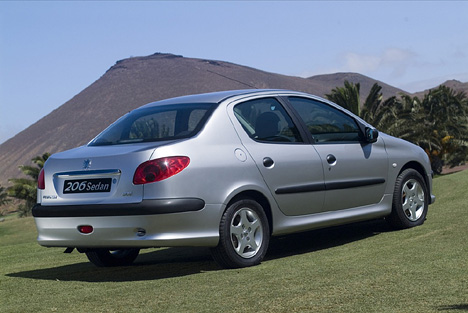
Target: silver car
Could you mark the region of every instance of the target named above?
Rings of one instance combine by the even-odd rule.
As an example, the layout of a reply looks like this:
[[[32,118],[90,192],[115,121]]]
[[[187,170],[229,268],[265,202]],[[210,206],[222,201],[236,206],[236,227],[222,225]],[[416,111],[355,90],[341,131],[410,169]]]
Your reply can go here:
[[[430,204],[436,199],[432,194],[432,174],[427,154],[415,145],[379,132],[357,116],[326,100],[304,93],[282,90],[238,90],[187,96],[150,103],[123,116],[85,146],[52,155],[47,161],[38,179],[38,203],[33,209],[40,244],[47,247],[65,247],[67,253],[75,249],[86,254],[90,261],[99,266],[118,266],[132,264],[141,248],[185,246],[210,246],[213,257],[221,266],[229,268],[244,267],[259,264],[266,254],[270,237],[365,220],[385,218],[396,228],[407,228],[423,224]]]

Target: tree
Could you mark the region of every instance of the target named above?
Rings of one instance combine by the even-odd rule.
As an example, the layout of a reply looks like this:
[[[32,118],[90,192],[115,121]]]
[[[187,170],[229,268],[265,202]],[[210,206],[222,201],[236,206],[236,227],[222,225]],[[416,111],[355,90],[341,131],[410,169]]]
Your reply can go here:
[[[428,154],[433,165],[433,169],[436,173],[440,173],[444,164],[453,167],[462,164],[466,161],[468,149],[468,100],[463,92],[456,93],[453,89],[445,86],[439,86],[438,88],[430,90],[418,104],[414,107],[415,115],[414,120],[417,132],[414,132],[411,139],[425,150]]]
[[[46,153],[41,156],[37,156],[31,160],[37,166],[31,166],[25,165],[19,166],[20,170],[26,175],[32,178],[20,178],[10,179],[9,181],[13,183],[13,186],[9,187],[7,190],[9,196],[18,199],[22,202],[18,207],[19,216],[22,217],[30,215],[32,207],[35,205],[37,196],[37,181],[40,171],[43,167],[45,162],[50,155],[50,153]]]
[[[5,188],[0,185],[0,207],[2,207],[4,205],[5,205],[10,202],[10,199],[8,199],[8,195]],[[1,208],[0,209],[0,216],[4,215],[4,210]]]
[[[360,115],[360,83],[355,84],[345,80],[344,87],[337,87],[333,89],[330,94],[325,95],[327,99],[331,101],[352,112],[357,115]]]
[[[360,101],[360,83],[355,84],[345,81],[344,87],[335,87],[326,97],[330,100],[358,115],[381,131],[417,144],[426,151],[430,158],[432,168],[435,173],[441,173],[443,165],[456,166],[465,162],[468,155],[468,99],[463,92],[456,92],[452,89],[445,86],[441,86],[428,92],[422,100],[417,97],[402,94],[400,98],[392,97],[384,100],[381,91],[382,87],[375,83],[372,87],[362,107]]]
[[[0,206],[2,206],[10,202],[10,199],[8,199],[8,195],[5,188],[0,185]]]
[[[328,99],[349,110],[358,115],[375,127],[382,131],[390,134],[396,136],[403,134],[402,130],[406,129],[404,121],[409,118],[409,114],[412,108],[399,102],[395,96],[384,100],[381,91],[382,87],[375,83],[372,87],[363,105],[361,105],[360,98],[360,83],[354,84],[345,80],[344,87],[337,87],[332,89],[331,93],[326,95]]]
[[[372,86],[364,104],[360,116],[369,123],[375,127],[386,132],[393,132],[397,121],[399,120],[398,115],[402,113],[398,107],[398,102],[395,96],[387,99],[383,101],[383,95],[381,92],[382,87],[376,83]]]

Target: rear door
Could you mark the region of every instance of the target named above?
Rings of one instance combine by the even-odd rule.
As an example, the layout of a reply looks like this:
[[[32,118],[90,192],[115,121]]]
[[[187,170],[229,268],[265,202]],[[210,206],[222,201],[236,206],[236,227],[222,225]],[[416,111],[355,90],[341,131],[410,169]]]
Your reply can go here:
[[[229,112],[244,146],[254,160],[267,185],[283,213],[287,215],[301,215],[315,213],[322,211],[325,194],[324,189],[324,178],[321,158],[312,145],[304,142],[303,137],[293,120],[279,100],[273,97],[265,97],[230,105]]]

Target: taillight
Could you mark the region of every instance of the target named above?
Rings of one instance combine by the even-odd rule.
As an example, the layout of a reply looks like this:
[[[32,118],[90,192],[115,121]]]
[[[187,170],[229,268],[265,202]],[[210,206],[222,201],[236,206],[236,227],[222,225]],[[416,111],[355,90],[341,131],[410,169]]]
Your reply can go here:
[[[45,189],[45,181],[44,170],[43,167],[40,171],[38,178],[37,184],[37,188],[43,190]]]
[[[173,157],[169,157],[152,160],[140,164],[136,171],[134,175],[133,182],[136,185],[145,184],[160,181],[168,178],[180,172],[188,166],[190,162],[190,158],[183,156],[177,156]]]
[[[89,225],[81,225],[79,226],[78,227],[78,231],[83,234],[88,234],[92,233],[94,229],[93,226]]]

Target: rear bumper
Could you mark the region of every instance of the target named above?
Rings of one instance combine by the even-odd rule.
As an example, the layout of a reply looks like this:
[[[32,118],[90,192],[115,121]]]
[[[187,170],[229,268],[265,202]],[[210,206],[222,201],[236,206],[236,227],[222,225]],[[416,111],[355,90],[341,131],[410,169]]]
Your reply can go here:
[[[219,225],[224,205],[205,204],[203,208],[198,210],[160,214],[160,210],[152,210],[157,214],[147,214],[149,211],[140,211],[141,215],[103,215],[104,209],[99,216],[67,216],[61,217],[55,216],[51,217],[37,216],[41,209],[50,214],[57,215],[55,211],[48,211],[46,207],[36,207],[35,221],[38,233],[38,243],[43,246],[52,247],[99,248],[139,248],[185,246],[203,246],[212,247],[218,245],[219,233]],[[80,233],[79,226],[88,225],[93,227],[93,231],[89,234]],[[67,210],[76,211],[63,207]]]
[[[203,209],[206,203],[202,200],[197,198],[178,198],[176,199],[166,199],[144,200],[140,203],[120,204],[102,204],[80,205],[68,205],[44,206],[37,204],[33,207],[32,211],[33,217],[81,217],[114,216],[154,215],[159,214],[177,213],[198,211]]]

